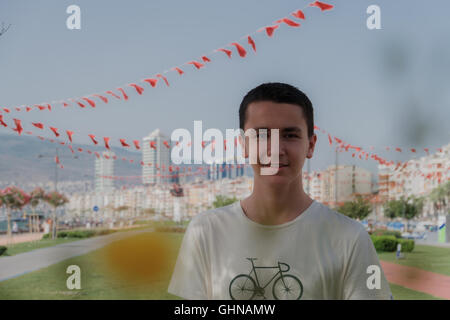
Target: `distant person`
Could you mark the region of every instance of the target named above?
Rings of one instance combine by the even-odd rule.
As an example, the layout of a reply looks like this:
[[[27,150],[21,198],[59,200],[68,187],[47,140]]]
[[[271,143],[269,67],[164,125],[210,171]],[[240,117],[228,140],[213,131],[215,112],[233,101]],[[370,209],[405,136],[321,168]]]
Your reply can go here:
[[[17,222],[13,222],[12,231],[12,233],[16,234],[19,233],[18,225]]]
[[[225,207],[210,210],[199,214],[192,219],[185,233],[169,287],[168,292],[186,299],[391,299],[392,295],[370,237],[361,224],[310,198],[303,189],[302,170],[305,160],[313,157],[317,137],[314,133],[313,105],[305,94],[291,85],[280,83],[265,83],[253,89],[244,97],[239,110],[240,128],[244,130],[266,128],[270,136],[270,129],[279,129],[279,158],[276,164],[280,167],[274,175],[261,175],[261,169],[268,166],[260,163],[252,164],[254,179],[253,193],[248,197]],[[250,156],[247,142],[244,146],[245,158]]]

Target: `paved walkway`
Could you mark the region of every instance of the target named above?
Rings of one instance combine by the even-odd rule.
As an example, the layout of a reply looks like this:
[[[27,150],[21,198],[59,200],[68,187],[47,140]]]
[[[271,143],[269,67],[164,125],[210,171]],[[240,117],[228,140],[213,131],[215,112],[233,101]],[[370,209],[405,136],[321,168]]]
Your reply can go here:
[[[389,282],[417,291],[423,292],[444,299],[450,300],[450,276],[440,274],[413,267],[405,266],[385,261],[380,261],[382,267],[386,277]]]
[[[73,257],[85,254],[89,252],[100,248],[114,241],[128,237],[139,233],[153,231],[153,228],[139,230],[119,232],[107,235],[61,244],[50,247],[38,249],[28,252],[11,256],[0,257],[0,281],[2,281],[20,276],[30,272],[35,271]]]

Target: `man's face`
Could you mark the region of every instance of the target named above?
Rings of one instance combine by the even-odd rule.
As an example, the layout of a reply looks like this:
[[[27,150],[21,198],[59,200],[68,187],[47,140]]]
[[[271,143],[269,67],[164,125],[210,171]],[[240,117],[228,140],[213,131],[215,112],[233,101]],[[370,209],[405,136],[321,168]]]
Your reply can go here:
[[[270,166],[274,167],[278,163],[270,163],[266,165],[262,165],[258,155],[258,164],[251,164],[254,170],[255,176],[262,177],[266,183],[286,183],[300,176],[306,158],[311,158],[313,154],[314,148],[317,138],[315,134],[309,139],[307,133],[307,127],[306,120],[303,115],[303,110],[299,106],[290,104],[267,101],[253,102],[247,107],[246,119],[244,131],[251,128],[259,132],[259,129],[267,129],[267,154],[271,156],[271,137],[270,129],[279,129],[278,158],[279,167],[278,172],[272,175],[261,175],[261,169],[265,166]],[[249,158],[249,138],[246,138],[245,153],[245,157]]]

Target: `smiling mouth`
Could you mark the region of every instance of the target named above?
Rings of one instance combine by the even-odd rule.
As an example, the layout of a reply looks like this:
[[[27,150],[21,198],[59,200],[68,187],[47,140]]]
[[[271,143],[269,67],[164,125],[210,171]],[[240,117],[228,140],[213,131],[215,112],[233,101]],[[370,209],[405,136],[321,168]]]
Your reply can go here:
[[[278,167],[280,168],[287,167],[290,165],[284,164],[274,164],[273,167]],[[265,165],[261,165],[261,167],[271,167],[271,164],[267,164]]]

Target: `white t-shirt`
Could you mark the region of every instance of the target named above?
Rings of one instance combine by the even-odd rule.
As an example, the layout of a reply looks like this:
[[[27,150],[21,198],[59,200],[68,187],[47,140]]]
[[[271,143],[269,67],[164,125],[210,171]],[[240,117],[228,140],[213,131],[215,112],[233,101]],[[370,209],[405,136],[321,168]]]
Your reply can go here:
[[[392,299],[390,288],[382,270],[375,250],[370,237],[361,224],[315,201],[301,214],[293,220],[283,224],[272,226],[262,225],[253,221],[246,216],[239,201],[227,206],[202,212],[193,218],[185,233],[168,290],[172,294],[187,299],[226,299],[381,299]]]

